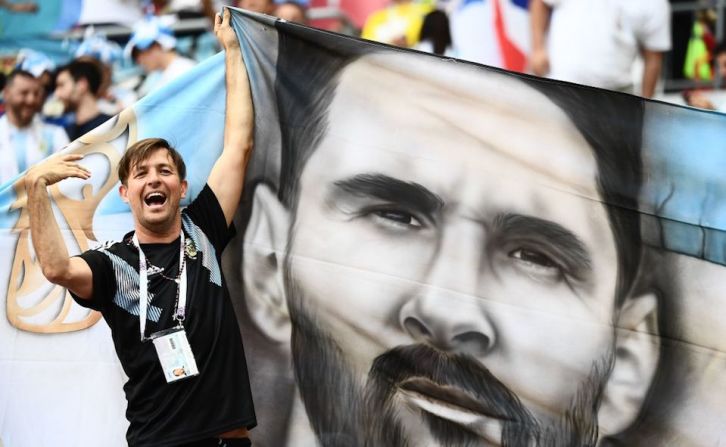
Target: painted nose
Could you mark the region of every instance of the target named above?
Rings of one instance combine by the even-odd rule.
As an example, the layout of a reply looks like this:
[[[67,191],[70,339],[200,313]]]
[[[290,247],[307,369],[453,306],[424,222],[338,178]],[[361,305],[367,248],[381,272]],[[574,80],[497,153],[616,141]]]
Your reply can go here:
[[[477,298],[468,297],[460,298],[453,297],[449,291],[439,290],[431,290],[430,292],[409,301],[401,308],[400,325],[416,342],[428,344],[443,351],[470,355],[478,358],[486,356],[495,346],[497,341],[495,326],[490,315],[484,310],[480,304],[472,301]]]
[[[487,269],[481,264],[487,261],[479,247],[483,247],[481,231],[476,233],[460,231],[454,234],[450,240],[443,240],[436,256],[428,272],[428,279],[423,279],[408,301],[400,308],[399,325],[417,342],[428,344],[443,351],[468,354],[477,357],[483,357],[497,346],[496,321],[487,306],[486,297],[480,296]]]

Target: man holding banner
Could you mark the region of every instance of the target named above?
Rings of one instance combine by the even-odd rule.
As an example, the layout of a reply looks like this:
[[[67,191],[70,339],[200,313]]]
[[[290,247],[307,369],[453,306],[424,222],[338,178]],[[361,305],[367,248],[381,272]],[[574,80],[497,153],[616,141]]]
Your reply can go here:
[[[118,167],[121,197],[129,206],[134,218],[135,231],[128,233],[121,242],[106,245],[70,258],[48,199],[47,187],[68,178],[88,179],[92,173],[80,164],[80,155],[64,155],[54,158],[30,171],[25,178],[33,244],[44,275],[52,282],[67,288],[80,305],[101,311],[111,329],[116,352],[129,379],[124,388],[128,402],[127,417],[130,423],[126,439],[131,446],[213,445],[238,446],[250,445],[248,432],[256,423],[243,349],[235,316],[220,266],[220,255],[233,233],[231,224],[241,196],[247,162],[252,148],[253,111],[247,75],[237,38],[230,24],[230,12],[215,20],[215,32],[225,52],[227,98],[223,151],[213,167],[203,190],[183,212],[178,205],[187,192],[186,166],[178,153],[163,139],[144,139],[128,148]]]

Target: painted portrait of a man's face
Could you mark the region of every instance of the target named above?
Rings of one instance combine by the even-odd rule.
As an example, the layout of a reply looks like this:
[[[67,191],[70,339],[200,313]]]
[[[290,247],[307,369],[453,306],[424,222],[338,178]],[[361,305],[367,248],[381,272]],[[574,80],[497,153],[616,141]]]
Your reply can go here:
[[[219,260],[243,341],[258,426],[249,435],[255,447],[323,446],[712,447],[726,438],[724,387],[726,383],[726,302],[723,297],[726,260],[726,115],[624,94],[521,74],[348,37],[236,9],[232,15],[254,103],[254,141],[233,237]],[[123,373],[102,315],[76,307],[65,289],[45,283],[29,235],[27,194],[17,181],[0,190],[6,259],[5,321],[0,330],[0,436],[6,445],[96,445],[100,432],[109,445],[123,445],[128,424],[124,417]],[[187,204],[201,191],[224,145],[226,57],[219,53],[174,86],[149,96],[67,148],[95,173],[90,183],[74,180],[50,188],[53,209],[69,251],[91,249],[103,240],[119,240],[133,224],[133,215],[116,193],[116,166],[126,147],[143,138],[164,137],[177,146],[189,166]],[[73,415],[89,415],[81,430]],[[178,386],[194,386],[192,376]]]
[[[246,278],[276,277],[291,323],[291,345],[296,381],[310,422],[321,445],[595,445],[602,437],[625,429],[636,417],[657,364],[658,347],[647,334],[657,307],[655,297],[628,294],[634,276],[622,268],[637,266],[638,249],[625,250],[618,244],[638,239],[638,224],[613,223],[614,213],[606,207],[602,166],[607,164],[569,114],[542,90],[509,75],[400,54],[386,53],[365,55],[342,67],[334,80],[318,136],[291,172],[294,184],[282,198],[260,184],[245,244],[260,246],[253,239],[265,233],[274,248],[263,263],[251,255]],[[253,297],[260,288],[251,284],[246,292]],[[256,265],[264,265],[275,273],[261,273]]]

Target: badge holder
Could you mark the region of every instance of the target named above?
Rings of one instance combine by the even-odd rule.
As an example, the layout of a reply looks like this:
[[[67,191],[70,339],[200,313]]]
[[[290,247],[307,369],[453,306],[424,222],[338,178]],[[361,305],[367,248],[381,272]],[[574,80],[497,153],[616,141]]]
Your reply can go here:
[[[199,371],[184,329],[183,327],[177,327],[154,333],[150,337],[153,343],[162,368],[165,379],[169,383],[198,375]]]
[[[140,263],[139,274],[140,284],[140,333],[142,342],[150,340],[153,342],[163,373],[167,383],[172,383],[180,380],[198,375],[199,371],[183,325],[185,314],[187,277],[186,273],[184,252],[185,246],[185,237],[182,230],[180,237],[180,259],[178,276],[173,280],[177,283],[176,306],[173,318],[178,323],[176,327],[154,333],[149,337],[144,337],[149,300],[147,265],[146,259],[135,234],[132,240],[138,249]]]

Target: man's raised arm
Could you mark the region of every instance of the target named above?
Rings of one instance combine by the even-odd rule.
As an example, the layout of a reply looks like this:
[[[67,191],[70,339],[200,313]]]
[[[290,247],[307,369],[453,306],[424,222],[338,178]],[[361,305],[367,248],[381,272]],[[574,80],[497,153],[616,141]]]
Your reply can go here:
[[[225,8],[222,17],[216,15],[214,31],[225,52],[226,80],[226,107],[223,151],[210,173],[208,183],[220,203],[228,225],[232,220],[240,200],[244,181],[245,172],[253,144],[254,112],[248,77],[237,37],[230,23],[231,15],[229,9]]]
[[[28,199],[31,237],[36,256],[41,266],[44,276],[51,282],[67,288],[80,297],[86,299],[90,298],[92,293],[92,271],[86,262],[80,258],[70,258],[66,246],[52,210],[50,199],[48,195],[47,187],[67,178],[73,177],[87,179],[91,176],[88,170],[77,163],[83,156],[75,154],[69,154],[52,158],[34,167],[26,174],[24,181]]]
[[[660,75],[662,66],[663,52],[647,50],[643,49],[641,53],[644,61],[641,96],[648,98],[652,98],[655,93],[657,82]]]
[[[531,0],[529,7],[531,40],[531,51],[529,63],[530,68],[535,75],[540,76],[546,76],[549,72],[549,57],[546,44],[551,12],[551,7],[542,0]]]

